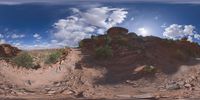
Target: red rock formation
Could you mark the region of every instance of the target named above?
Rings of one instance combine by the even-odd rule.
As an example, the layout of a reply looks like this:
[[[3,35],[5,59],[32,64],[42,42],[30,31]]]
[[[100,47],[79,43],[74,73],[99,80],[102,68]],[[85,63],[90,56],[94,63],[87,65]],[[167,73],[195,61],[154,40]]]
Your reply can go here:
[[[109,29],[108,30],[107,32],[108,36],[113,37],[119,35],[124,35],[128,33],[128,29],[120,27],[113,27]]]
[[[132,74],[136,71],[140,71],[144,69],[144,67],[139,67],[144,65],[148,66],[146,70],[154,73],[150,66],[157,71],[162,72],[168,74],[172,74],[176,72],[179,68],[182,65],[186,65],[195,64],[195,62],[191,63],[190,61],[195,61],[192,59],[196,58],[200,58],[200,45],[196,43],[192,43],[185,40],[187,39],[179,40],[171,40],[159,38],[160,37],[148,36],[146,37],[138,36],[134,33],[128,33],[128,30],[123,28],[115,27],[110,29],[109,29],[105,35],[97,36],[90,39],[84,40],[82,41],[85,46],[81,47],[82,51],[89,54],[91,58],[90,62],[92,62],[96,64],[106,68],[108,70],[107,74],[106,79],[112,82],[113,80],[118,81],[120,81],[130,79],[138,79],[138,78],[143,76],[143,73],[137,74],[138,75]],[[106,58],[101,60],[97,59],[95,59],[96,55],[97,48],[101,47],[105,47],[103,46],[110,46],[108,47],[112,49],[112,56],[107,59]],[[146,76],[150,76],[153,75],[148,73]]]
[[[1,44],[0,47],[0,57],[12,57],[17,55],[21,50],[19,50],[19,49],[8,44]]]

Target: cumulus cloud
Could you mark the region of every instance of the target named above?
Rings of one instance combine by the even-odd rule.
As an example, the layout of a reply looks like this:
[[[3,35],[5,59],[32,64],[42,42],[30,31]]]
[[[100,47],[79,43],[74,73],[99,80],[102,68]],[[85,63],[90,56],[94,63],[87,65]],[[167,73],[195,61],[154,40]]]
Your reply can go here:
[[[23,34],[12,34],[11,37],[13,39],[24,38],[26,36]]]
[[[17,47],[20,47],[21,45],[21,43],[19,42],[15,42],[17,43],[13,43],[11,44]],[[23,48],[24,48],[24,47],[23,46]]]
[[[32,36],[37,40],[40,40],[42,37],[41,38],[40,34],[36,33]]]
[[[195,26],[189,25],[183,25],[173,24],[168,27],[166,27],[164,32],[163,35],[165,37],[173,39],[178,39],[189,36],[194,35],[196,33],[195,28]]]
[[[174,39],[180,39],[184,37],[187,37],[188,39],[188,41],[193,42],[193,40],[200,40],[200,36],[196,31],[196,30],[195,26],[191,25],[183,25],[173,24],[168,27],[166,27],[164,33],[163,31],[163,36],[167,38]]]
[[[136,19],[133,17],[129,20],[134,21]]]
[[[193,42],[193,37],[191,36],[186,37],[188,38],[187,41]]]
[[[121,23],[125,20],[126,16],[128,13],[125,9],[121,8],[117,8],[101,7],[97,7],[95,8],[91,8],[85,11],[80,11],[80,10],[76,8],[72,8],[71,10],[73,11],[73,15],[70,16],[65,19],[61,19],[57,22],[54,25],[55,31],[53,34],[55,38],[58,42],[62,42],[62,44],[64,44],[68,46],[77,46],[79,41],[85,38],[87,38],[91,36],[91,35],[95,33],[100,34],[105,34],[100,32],[105,32],[105,30],[111,27]]]
[[[194,34],[194,38],[196,39],[200,39],[200,34]]]
[[[163,24],[159,27],[163,28],[166,28],[167,27],[166,23]]]

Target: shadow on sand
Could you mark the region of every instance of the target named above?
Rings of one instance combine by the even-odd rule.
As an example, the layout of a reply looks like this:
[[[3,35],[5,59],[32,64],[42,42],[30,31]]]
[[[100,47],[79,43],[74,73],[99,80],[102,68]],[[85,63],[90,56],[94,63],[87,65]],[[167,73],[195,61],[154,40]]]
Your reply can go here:
[[[155,68],[159,70],[159,72],[163,73],[167,75],[171,75],[177,72],[182,65],[189,66],[200,64],[200,61],[198,60],[192,59],[185,61],[174,61],[174,59],[165,61],[166,60],[154,61],[156,60],[147,59],[146,60],[144,56],[142,59],[140,59],[131,55],[130,56],[114,58],[106,60],[96,60],[91,56],[86,53],[83,53],[83,55],[85,55],[81,61],[78,63],[84,63],[86,66],[83,67],[94,68],[106,68],[107,70],[107,72],[104,78],[102,79],[97,80],[97,84],[116,84],[124,82],[127,80],[137,80],[141,78],[155,79],[155,75],[153,74],[133,74],[134,69],[135,69],[139,66],[147,65],[150,66],[155,66]],[[135,59],[136,58],[138,59]]]

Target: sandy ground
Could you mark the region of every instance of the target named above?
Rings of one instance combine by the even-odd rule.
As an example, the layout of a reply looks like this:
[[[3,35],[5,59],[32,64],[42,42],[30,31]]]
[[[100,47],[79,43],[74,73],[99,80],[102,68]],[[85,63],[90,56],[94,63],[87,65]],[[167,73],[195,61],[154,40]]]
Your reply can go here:
[[[200,87],[199,83],[200,77],[200,64],[195,65],[191,66],[184,66],[184,65],[179,68],[179,71],[172,75],[165,75],[161,73],[156,74],[154,79],[150,79],[142,78],[138,80],[128,80],[122,83],[114,84],[98,84],[94,82],[99,79],[103,78],[105,73],[106,73],[106,69],[102,68],[87,68],[83,67],[83,69],[76,69],[77,63],[82,59],[84,55],[77,49],[72,49],[67,57],[65,61],[60,64],[56,64],[49,66],[44,66],[37,70],[29,70],[21,68],[14,67],[10,64],[9,64],[4,61],[0,61],[0,92],[2,99],[6,99],[10,98],[15,99],[19,98],[20,99],[42,99],[40,100],[48,99],[46,100],[53,99],[70,99],[68,100],[75,99],[84,98],[99,99],[103,98],[114,99],[130,99],[134,100],[136,98],[140,98],[145,97],[142,99],[158,98],[163,99],[173,98],[177,99],[184,98],[200,98]],[[174,86],[173,82],[183,82],[179,89]],[[166,87],[167,84],[171,85],[171,89]]]
[[[17,86],[22,87],[26,86],[26,88],[34,89],[35,88],[40,88],[46,85],[48,85],[52,84],[52,82],[62,81],[67,74],[68,74],[70,70],[72,70],[75,65],[76,62],[80,60],[80,58],[77,53],[77,51],[73,50],[75,51],[72,51],[65,62],[62,64],[61,65],[57,64],[50,66],[44,66],[44,67],[37,70],[28,70],[23,68],[11,67],[6,63],[1,62],[1,68],[0,66],[1,74],[6,76],[5,77],[5,78],[10,80],[11,83],[15,83]],[[28,80],[31,84],[32,85],[24,84],[27,82],[28,84]]]

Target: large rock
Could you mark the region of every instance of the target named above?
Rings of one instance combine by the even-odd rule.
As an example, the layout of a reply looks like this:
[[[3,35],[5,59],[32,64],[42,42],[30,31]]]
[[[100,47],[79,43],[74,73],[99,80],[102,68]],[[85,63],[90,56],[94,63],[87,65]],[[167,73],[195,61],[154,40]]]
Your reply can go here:
[[[154,77],[157,72],[162,72],[166,74],[172,74],[176,73],[181,65],[192,65],[197,63],[190,63],[191,60],[200,58],[200,45],[196,43],[192,43],[185,40],[175,40],[163,39],[159,37],[151,36],[144,37],[140,36],[133,32],[128,33],[127,29],[119,27],[111,27],[107,32],[107,34],[95,36],[93,36],[89,39],[85,39],[81,41],[81,49],[84,53],[89,55],[88,58],[89,58],[88,62],[93,62],[101,67],[106,68],[109,74],[105,79],[110,82],[114,82],[114,81],[118,82],[123,81],[134,79],[138,79],[144,77]],[[95,59],[97,53],[96,49],[107,46],[112,50],[103,50],[111,52],[113,56],[109,59],[102,59],[102,61]],[[166,87],[169,89],[179,89],[179,85],[175,84],[170,84]],[[106,55],[108,52],[101,52],[102,55]],[[149,65],[146,67],[141,65]],[[136,68],[140,65],[141,67]],[[91,58],[89,57],[91,54]]]
[[[17,55],[21,50],[19,50],[19,49],[8,44],[1,44],[0,47],[0,57],[12,57]]]
[[[128,29],[120,27],[113,27],[107,30],[107,34],[112,37],[117,35],[121,35],[128,34]]]

